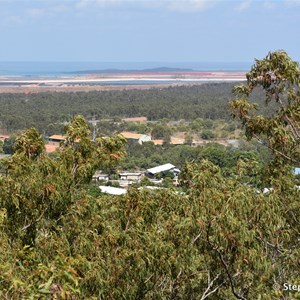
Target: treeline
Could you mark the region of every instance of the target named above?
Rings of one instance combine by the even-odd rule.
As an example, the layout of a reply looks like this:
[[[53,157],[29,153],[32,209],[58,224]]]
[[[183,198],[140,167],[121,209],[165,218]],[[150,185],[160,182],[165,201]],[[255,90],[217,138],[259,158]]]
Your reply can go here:
[[[99,119],[103,119],[119,117],[147,116],[149,120],[158,120],[166,118],[173,120],[179,120],[183,119],[189,121],[199,118],[215,120],[219,119],[230,120],[231,116],[228,110],[228,103],[232,98],[233,83],[219,83],[217,84],[206,84],[195,86],[190,86],[172,87],[160,89],[111,91],[104,91],[68,93],[13,94],[0,94],[0,129],[11,132],[28,128],[33,126],[46,135],[62,131],[64,122],[69,122],[74,115],[81,114],[88,119],[94,118]],[[262,100],[260,100],[260,92],[255,97],[256,102],[262,104]]]

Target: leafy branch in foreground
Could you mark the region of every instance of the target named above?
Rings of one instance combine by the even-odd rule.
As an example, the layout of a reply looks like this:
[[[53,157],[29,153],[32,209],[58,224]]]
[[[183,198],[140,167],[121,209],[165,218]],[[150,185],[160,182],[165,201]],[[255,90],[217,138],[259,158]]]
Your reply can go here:
[[[246,135],[248,139],[256,138],[262,143],[272,150],[276,160],[280,160],[284,164],[292,164],[300,165],[300,72],[298,63],[294,61],[283,51],[270,52],[263,60],[256,60],[255,64],[247,75],[247,85],[235,86],[234,91],[238,98],[231,102],[230,106],[232,110],[233,116],[240,119],[246,130]],[[265,100],[266,104],[273,102],[278,106],[275,114],[267,116],[258,114],[257,111],[258,106],[250,101],[249,98],[255,89],[262,89],[265,94]]]
[[[5,224],[7,232],[12,239],[19,238],[23,239],[23,245],[34,245],[36,237],[39,231],[39,225],[43,220],[49,222],[49,226],[68,212],[70,206],[81,197],[80,186],[86,182],[90,182],[95,170],[102,166],[115,163],[117,161],[116,157],[121,157],[124,152],[124,140],[121,136],[107,139],[98,138],[95,142],[90,139],[87,124],[83,117],[77,116],[67,128],[67,140],[60,148],[55,157],[50,157],[45,153],[43,140],[40,134],[33,128],[27,130],[15,141],[15,154],[2,162],[2,171],[5,175],[0,178],[1,191],[0,198],[1,207],[5,207],[7,215]]]

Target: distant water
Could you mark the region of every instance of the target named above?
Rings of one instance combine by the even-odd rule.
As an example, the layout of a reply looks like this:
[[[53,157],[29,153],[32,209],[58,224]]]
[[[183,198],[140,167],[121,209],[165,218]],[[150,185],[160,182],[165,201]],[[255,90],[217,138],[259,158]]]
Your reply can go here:
[[[164,67],[173,68],[192,69],[196,71],[247,71],[251,67],[251,63],[243,62],[178,62],[180,63],[172,62],[0,62],[0,76],[6,76],[35,77],[37,76],[52,77],[76,74],[76,72],[81,72],[81,75],[85,73],[88,74],[90,70],[105,70],[109,69],[130,70],[140,70]]]

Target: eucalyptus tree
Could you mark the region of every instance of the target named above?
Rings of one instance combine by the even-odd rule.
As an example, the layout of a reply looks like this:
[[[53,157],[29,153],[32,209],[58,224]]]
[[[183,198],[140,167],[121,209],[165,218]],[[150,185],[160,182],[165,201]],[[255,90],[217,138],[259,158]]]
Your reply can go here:
[[[236,100],[232,101],[230,105],[232,110],[233,116],[240,119],[245,128],[245,134],[248,139],[256,138],[263,144],[267,146],[273,153],[278,164],[300,165],[300,72],[298,63],[294,61],[283,51],[270,52],[263,60],[256,60],[255,64],[247,74],[247,84],[234,87],[234,91],[237,96]],[[272,114],[263,114],[259,113],[259,106],[251,101],[251,96],[257,90],[262,90],[265,96],[265,102],[267,105],[274,104],[277,110]]]
[[[75,201],[78,196],[78,190],[80,190],[80,185],[90,181],[96,169],[108,165],[115,163],[124,153],[123,148],[125,140],[121,137],[117,136],[110,138],[97,138],[95,142],[90,139],[88,125],[82,116],[76,116],[73,120],[66,128],[66,132],[67,136],[66,141],[62,143],[57,153],[57,156],[49,157],[45,152],[43,139],[36,129],[31,128],[22,133],[16,140],[12,157],[3,162],[2,170],[7,175],[1,178],[0,182],[2,191],[0,195],[1,205],[7,209],[8,219],[12,221],[10,233],[15,237],[20,237],[21,232],[25,237],[28,233],[31,237],[30,241],[26,238],[25,243],[34,244],[34,236],[30,233],[42,219],[47,218],[55,220],[68,211],[69,205]]]

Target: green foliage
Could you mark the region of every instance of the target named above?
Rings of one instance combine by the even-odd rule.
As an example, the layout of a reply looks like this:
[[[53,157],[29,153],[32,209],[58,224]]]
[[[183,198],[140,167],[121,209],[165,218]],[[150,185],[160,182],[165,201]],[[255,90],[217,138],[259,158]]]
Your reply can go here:
[[[250,134],[251,130],[264,139],[273,151],[274,158],[271,162],[275,169],[263,167],[252,147],[244,144],[245,151],[228,149],[219,145],[193,149],[187,146],[177,147],[161,147],[161,152],[156,154],[156,160],[160,159],[166,149],[182,159],[195,158],[194,162],[184,163],[180,177],[180,189],[140,190],[132,188],[123,196],[98,195],[89,185],[94,171],[99,168],[109,168],[117,163],[124,154],[124,139],[120,137],[90,139],[89,127],[82,116],[76,116],[66,128],[67,138],[55,156],[46,156],[40,134],[34,128],[26,131],[15,141],[15,154],[1,162],[0,194],[0,299],[198,299],[202,300],[209,299],[297,299],[297,294],[282,290],[283,283],[300,283],[299,268],[299,249],[300,218],[299,191],[295,186],[296,181],[290,171],[290,164],[282,164],[297,159],[298,153],[290,141],[283,145],[277,145],[280,141],[275,133],[283,128],[280,108],[277,115],[257,118],[251,114],[252,104],[244,99],[233,103],[237,116],[241,117]],[[296,89],[295,64],[286,64],[286,54],[268,56],[254,68],[267,65],[276,68],[276,84],[292,90]],[[297,102],[286,100],[290,111],[289,118],[297,125]],[[152,154],[155,145],[146,142],[143,155]],[[259,177],[269,178],[269,193],[260,192],[265,187]],[[265,123],[277,118],[278,122],[272,123],[274,136],[266,130]],[[287,121],[284,128],[287,136],[294,136],[294,130]],[[267,72],[257,76],[266,76],[265,89],[269,89]],[[168,176],[164,183],[168,188],[172,183]],[[223,171],[231,164],[229,175]],[[286,156],[277,153],[278,146]],[[274,176],[274,172],[281,172],[281,176]],[[274,284],[278,285],[280,289],[274,289]],[[274,91],[281,91],[277,86]]]
[[[97,124],[99,132],[107,134],[113,132],[125,130],[126,126],[133,126],[129,123],[108,121],[116,116],[126,117],[145,116],[151,121],[156,121],[164,119],[175,120],[199,121],[203,120],[203,124],[204,128],[211,129],[213,120],[224,119],[228,121],[231,119],[230,114],[227,108],[228,101],[232,98],[231,92],[233,83],[219,83],[217,84],[208,84],[185,87],[183,86],[158,89],[138,90],[103,91],[64,93],[40,93],[28,95],[20,94],[0,94],[0,120],[3,128],[9,132],[35,127],[46,135],[58,134],[63,133],[63,124],[70,121],[73,116],[80,113],[86,118],[90,120],[95,119],[100,121]],[[141,123],[136,130],[142,133],[149,132]],[[260,94],[254,97],[261,103]],[[207,121],[204,119],[211,119]]]
[[[203,124],[203,120],[202,118],[198,118],[194,120],[193,120],[191,124],[192,131],[193,130],[198,131],[204,127]]]
[[[172,134],[171,130],[168,126],[161,124],[157,124],[152,128],[151,135],[152,139],[162,139],[166,141],[170,141],[171,134]]]
[[[0,200],[1,206],[6,210],[8,217],[5,224],[7,232],[11,239],[20,239],[24,245],[34,245],[41,221],[46,219],[50,227],[52,223],[68,211],[69,207],[81,194],[79,188],[81,184],[90,182],[95,170],[101,166],[114,163],[123,151],[123,138],[117,137],[103,140],[99,138],[95,143],[88,137],[88,129],[83,117],[77,116],[67,128],[67,141],[62,145],[58,157],[50,158],[44,153],[43,142],[38,132],[34,129],[28,129],[15,141],[15,152],[13,156],[3,162],[3,172],[7,175],[0,178],[0,185],[1,189]]]
[[[235,149],[218,144],[212,143],[199,147],[191,147],[187,145],[167,146],[156,146],[150,142],[139,145],[135,143],[129,143],[127,146],[127,155],[121,163],[122,169],[127,170],[133,170],[147,169],[168,162],[180,168],[183,166],[185,162],[198,162],[203,159],[207,159],[220,167],[225,175],[231,174],[232,170],[236,168],[237,162],[241,159],[245,159],[256,160],[260,166],[266,165],[271,158],[269,154],[263,146],[259,144],[252,144],[244,142],[241,148]]]
[[[134,131],[141,134],[148,134],[150,133],[150,129],[148,125],[148,124],[137,122],[128,122],[126,125],[126,130],[130,131]]]
[[[213,124],[214,124],[212,120],[210,119],[204,119],[202,122],[202,124],[203,128],[207,129],[211,129],[213,128]]]
[[[234,91],[239,98],[230,103],[234,116],[240,118],[245,128],[247,139],[257,138],[263,144],[267,145],[271,150],[278,161],[277,166],[281,160],[283,166],[286,164],[300,164],[300,113],[299,109],[300,103],[300,70],[297,62],[292,61],[290,57],[283,51],[270,52],[263,60],[256,60],[256,63],[247,75],[247,84],[242,86],[235,87]],[[271,115],[264,115],[256,113],[257,104],[250,102],[248,98],[253,91],[258,88],[262,88],[265,95],[265,100],[267,104],[273,102],[276,106],[276,112]]]
[[[83,185],[83,187],[87,192],[88,195],[94,198],[96,198],[100,196],[101,194],[101,190],[99,188],[98,184],[94,183],[91,183]],[[103,184],[105,183],[103,180]],[[101,182],[98,183],[101,184]]]
[[[297,259],[293,256],[299,252],[295,238],[299,229],[299,222],[290,219],[290,205],[297,205],[298,192],[291,186],[285,185],[285,194],[277,193],[271,193],[267,195],[257,192],[252,188],[239,183],[234,179],[222,177],[219,168],[204,160],[201,164],[187,164],[181,176],[182,183],[191,199],[198,202],[201,207],[197,217],[201,229],[198,244],[208,263],[210,269],[223,278],[217,283],[223,285],[222,280],[225,280],[231,289],[231,293],[238,299],[276,299],[278,295],[273,288],[274,282],[282,286],[285,281],[299,280],[296,270]],[[226,293],[222,287],[222,292],[217,294],[221,300]],[[299,213],[298,207],[293,213]],[[244,176],[241,172],[238,176]],[[224,279],[221,274],[225,275]]]
[[[5,139],[2,147],[3,148],[3,152],[6,154],[11,154],[13,153],[13,149],[14,143],[16,139],[13,135],[12,137],[8,138]]]
[[[184,143],[188,145],[192,145],[193,141],[193,137],[190,133],[186,133],[184,139]]]
[[[83,193],[78,199],[69,206],[68,213],[61,215],[60,219],[51,226],[40,226],[34,247],[20,247],[18,251],[12,249],[3,237],[1,246],[3,250],[1,256],[8,263],[2,265],[1,280],[1,293],[12,298],[23,298],[63,295],[67,299],[96,299],[100,297],[104,299],[233,299],[238,296],[242,299],[276,299],[281,292],[273,289],[274,282],[281,284],[289,281],[296,282],[300,279],[296,271],[298,263],[297,233],[295,229],[298,221],[291,217],[289,207],[295,203],[295,191],[290,190],[288,199],[282,194],[259,194],[252,188],[237,182],[232,178],[224,178],[219,168],[205,160],[200,163],[187,164],[183,170],[181,180],[186,195],[175,194],[172,190],[148,191],[131,190],[127,196],[119,197],[106,196],[96,199]],[[298,214],[298,210],[293,209],[293,214]]]
[[[211,130],[204,130],[201,134],[201,138],[205,139],[206,140],[214,138],[215,136]]]
[[[28,159],[35,159],[39,156],[41,155],[44,150],[44,141],[42,137],[39,133],[35,128],[31,128],[29,129],[28,129],[22,134],[17,138],[13,146],[13,152],[17,155],[23,155]]]
[[[173,181],[172,177],[168,176],[166,176],[163,180],[163,186],[166,188],[170,188],[174,187]]]

